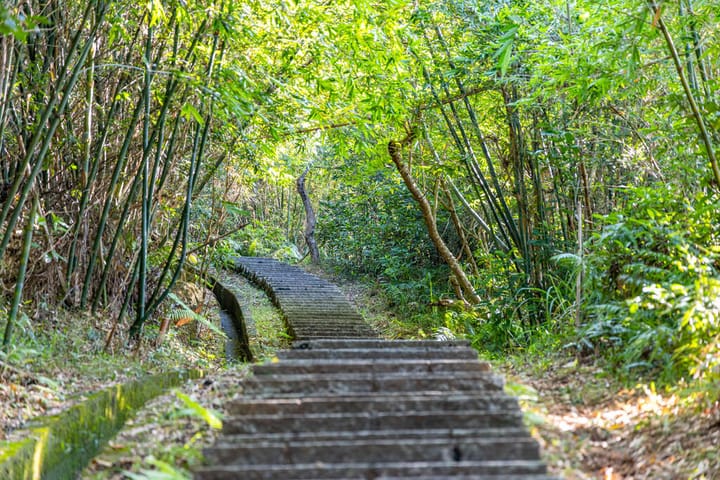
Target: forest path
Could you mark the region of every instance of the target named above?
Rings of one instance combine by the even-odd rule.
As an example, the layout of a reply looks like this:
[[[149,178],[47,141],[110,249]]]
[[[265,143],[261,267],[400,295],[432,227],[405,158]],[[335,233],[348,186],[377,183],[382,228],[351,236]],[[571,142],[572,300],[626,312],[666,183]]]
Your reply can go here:
[[[238,257],[235,263],[237,270],[264,290],[281,311],[285,319],[289,334],[296,340],[308,340],[316,338],[375,338],[379,335],[366,323],[360,314],[344,295],[337,286],[299,268],[273,259],[254,257]]]
[[[503,378],[493,374],[488,363],[478,361],[477,353],[464,341],[388,341],[379,339],[336,286],[299,269],[273,260],[243,257],[237,260],[238,269],[265,289],[283,311],[292,334],[297,338],[291,350],[281,351],[271,363],[253,366],[254,376],[243,383],[243,395],[232,402],[219,441],[205,452],[208,465],[195,473],[197,480],[244,479],[316,479],[465,478],[503,480],[549,480],[538,446],[525,429],[517,400],[503,392]]]

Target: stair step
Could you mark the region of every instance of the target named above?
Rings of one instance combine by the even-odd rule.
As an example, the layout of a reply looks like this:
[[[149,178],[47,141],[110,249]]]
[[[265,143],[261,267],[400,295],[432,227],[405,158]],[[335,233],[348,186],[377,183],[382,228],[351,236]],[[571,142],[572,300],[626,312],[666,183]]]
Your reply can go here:
[[[248,379],[245,383],[244,394],[260,393],[265,396],[272,395],[286,395],[290,394],[302,396],[315,393],[330,394],[368,393],[376,392],[451,391],[474,391],[478,390],[501,391],[505,383],[502,377],[485,372],[457,372],[453,376],[441,373],[426,374],[376,373],[300,375],[268,374]]]
[[[329,340],[295,341],[291,348],[296,349],[366,349],[389,348],[424,348],[428,349],[457,348],[470,348],[470,343],[466,340],[436,341],[420,340],[383,340],[379,339],[357,340],[327,339]]]
[[[449,478],[471,478],[477,480],[549,480],[553,478],[546,475],[545,465],[538,461],[519,460],[519,461],[453,462],[391,462],[379,464],[358,462],[354,463],[326,464],[298,464],[290,466],[269,464],[244,466],[240,465],[218,466],[200,470],[196,475],[197,480],[225,480],[242,478],[244,480],[289,480],[369,479],[411,478],[432,478],[436,479]]]
[[[243,398],[233,401],[228,407],[230,415],[281,414],[323,413],[362,412],[371,413],[421,411],[427,412],[440,411],[455,411],[470,410],[488,412],[497,412],[518,409],[518,400],[501,392],[484,392],[472,394],[459,394],[455,392],[445,392],[435,395],[419,395],[413,392],[405,395],[394,395],[379,393],[375,396],[364,395],[278,399],[251,400]]]
[[[323,463],[343,463],[357,459],[367,462],[411,461],[420,458],[425,461],[442,462],[457,461],[483,461],[501,458],[508,460],[539,460],[539,451],[537,443],[530,437],[515,437],[479,438],[475,437],[452,440],[431,438],[427,439],[417,438],[405,442],[402,438],[364,440],[360,439],[323,441],[255,442],[251,445],[243,445],[219,443],[205,451],[205,456],[210,462],[229,464],[239,463],[246,464],[290,464],[318,462]]]
[[[482,372],[491,372],[489,363],[470,360],[412,360],[402,359],[394,362],[369,360],[287,360],[282,362],[256,365],[252,368],[255,375],[274,374],[281,372],[285,374],[306,374],[363,373],[404,373],[408,374],[429,373]]]
[[[460,428],[473,428],[477,429],[515,427],[522,427],[522,414],[519,410],[499,411],[494,412],[467,410],[461,412],[453,411],[409,411],[401,412],[308,414],[290,415],[257,415],[250,417],[231,417],[224,422],[223,434],[275,433],[307,431],[323,432],[349,430],[358,431],[404,430],[414,429],[427,430]]]
[[[277,356],[281,359],[385,359],[391,360],[396,359],[424,360],[443,359],[463,359],[478,360],[478,353],[470,348],[456,348],[438,349],[422,347],[403,347],[401,348],[377,348],[373,349],[359,348],[348,348],[335,350],[327,349],[295,349],[278,352]]]
[[[224,435],[222,439],[223,443],[248,445],[257,442],[325,441],[348,440],[376,440],[398,439],[402,441],[408,441],[418,439],[444,439],[449,442],[454,440],[479,437],[481,438],[516,437],[528,436],[525,426],[520,427],[461,429],[453,428],[440,429],[376,430],[342,431],[307,432],[303,431],[259,434],[246,434]]]

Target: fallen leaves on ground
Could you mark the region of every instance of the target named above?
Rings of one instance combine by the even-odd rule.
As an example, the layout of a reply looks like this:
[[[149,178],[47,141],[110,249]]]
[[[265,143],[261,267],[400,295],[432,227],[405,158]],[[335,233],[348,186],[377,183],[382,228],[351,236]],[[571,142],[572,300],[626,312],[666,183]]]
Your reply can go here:
[[[604,480],[716,480],[720,478],[720,402],[716,402],[708,408],[702,408],[676,393],[657,392],[652,385],[640,385],[631,389],[620,387],[610,381],[601,369],[571,362],[538,375],[516,370],[508,374],[510,383],[516,382],[530,387],[538,395],[525,395],[521,398],[531,432],[539,442],[551,472],[569,480],[599,479]]]

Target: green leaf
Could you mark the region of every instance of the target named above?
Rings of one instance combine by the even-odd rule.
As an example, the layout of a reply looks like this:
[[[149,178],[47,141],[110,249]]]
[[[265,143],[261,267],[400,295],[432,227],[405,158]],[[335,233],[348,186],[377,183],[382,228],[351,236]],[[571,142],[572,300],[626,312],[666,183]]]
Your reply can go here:
[[[510,64],[512,57],[514,41],[518,30],[517,26],[509,30],[500,38],[501,46],[492,57],[498,59],[497,66],[500,71],[501,77],[504,77]]]
[[[150,456],[145,459],[145,461],[156,468],[156,470],[143,469],[139,473],[135,473],[124,470],[122,474],[133,480],[190,480],[191,478],[188,473],[156,458]]]
[[[176,390],[175,394],[189,409],[191,411],[199,417],[206,421],[211,428],[218,429],[222,429],[222,422],[218,414],[217,414],[211,410],[204,407],[190,398],[190,397]]]
[[[238,203],[226,201],[223,201],[222,203],[225,210],[230,213],[241,216],[251,216],[251,212],[248,210],[241,207]]]
[[[174,301],[184,309],[187,316],[201,323],[215,333],[224,338],[226,338],[226,334],[217,326],[211,322],[203,316],[196,313],[188,306],[176,295],[173,293],[171,293],[167,296]]]
[[[193,105],[187,103],[182,106],[181,113],[188,121],[192,118],[199,124],[203,126],[204,120],[198,111]]]

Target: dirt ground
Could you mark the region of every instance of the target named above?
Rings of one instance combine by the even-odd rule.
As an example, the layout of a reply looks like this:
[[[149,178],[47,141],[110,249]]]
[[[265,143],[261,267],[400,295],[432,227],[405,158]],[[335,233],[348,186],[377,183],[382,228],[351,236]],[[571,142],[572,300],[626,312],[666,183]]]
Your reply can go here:
[[[541,376],[525,369],[512,368],[507,373],[509,390],[520,397],[531,433],[539,441],[550,471],[568,480],[600,479],[605,480],[677,480],[681,479],[714,480],[720,479],[720,401],[699,403],[690,397],[682,398],[676,394],[655,391],[652,386],[642,385],[629,389],[613,384],[601,369],[572,361],[561,365],[551,365]]]

